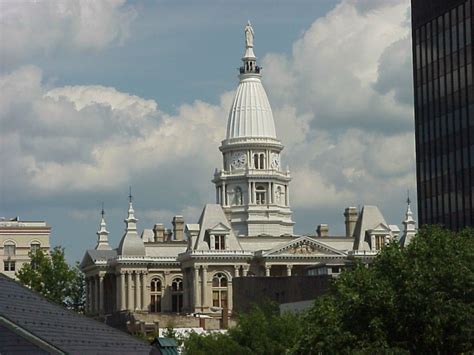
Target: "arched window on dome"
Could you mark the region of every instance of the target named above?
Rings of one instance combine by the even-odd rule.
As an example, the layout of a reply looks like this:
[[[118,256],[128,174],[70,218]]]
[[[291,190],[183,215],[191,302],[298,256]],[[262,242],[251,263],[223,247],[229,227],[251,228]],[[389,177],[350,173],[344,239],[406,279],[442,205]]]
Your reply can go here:
[[[265,167],[265,154],[263,153],[255,153],[253,157],[254,163],[254,168],[257,169],[264,169]]]
[[[240,187],[236,187],[234,190],[234,195],[233,204],[236,205],[242,205],[243,203],[243,197],[242,190]]]
[[[212,283],[213,307],[227,308],[228,304],[228,281],[226,275],[223,273],[216,273],[213,278]]]
[[[179,313],[181,312],[183,303],[183,282],[182,278],[175,278],[172,282],[172,288],[171,286],[172,296],[172,312]]]
[[[266,202],[266,189],[264,186],[260,185],[259,185],[257,186],[256,187],[256,204],[261,205],[265,204]]]
[[[162,289],[162,284],[160,279],[158,278],[153,278],[150,283],[150,312],[152,313],[156,313],[161,312]]]

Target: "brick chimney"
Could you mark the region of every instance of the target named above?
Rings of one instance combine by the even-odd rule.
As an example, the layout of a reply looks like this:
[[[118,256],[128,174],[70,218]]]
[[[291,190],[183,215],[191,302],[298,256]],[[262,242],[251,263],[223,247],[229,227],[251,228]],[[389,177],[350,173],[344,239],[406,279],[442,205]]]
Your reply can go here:
[[[160,223],[161,224],[155,224],[153,229],[154,237],[154,242],[164,242],[164,232],[165,230],[164,225]]]
[[[329,233],[329,228],[327,224],[321,224],[317,226],[317,230],[316,230],[318,238],[319,237],[327,237]]]
[[[174,240],[179,241],[183,241],[184,239],[184,220],[183,216],[175,216],[172,221],[173,227]]]
[[[355,227],[358,217],[358,212],[356,207],[347,207],[344,212],[346,231],[346,237],[352,237],[354,232]]]

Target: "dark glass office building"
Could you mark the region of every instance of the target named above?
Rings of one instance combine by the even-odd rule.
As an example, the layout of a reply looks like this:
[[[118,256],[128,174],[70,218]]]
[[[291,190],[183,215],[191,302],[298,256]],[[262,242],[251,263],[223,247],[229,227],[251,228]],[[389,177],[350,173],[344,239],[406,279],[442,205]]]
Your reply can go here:
[[[449,228],[457,230],[467,226],[474,226],[474,117],[473,54],[473,0],[412,0],[412,29],[415,115],[418,215],[420,224],[442,224]]]

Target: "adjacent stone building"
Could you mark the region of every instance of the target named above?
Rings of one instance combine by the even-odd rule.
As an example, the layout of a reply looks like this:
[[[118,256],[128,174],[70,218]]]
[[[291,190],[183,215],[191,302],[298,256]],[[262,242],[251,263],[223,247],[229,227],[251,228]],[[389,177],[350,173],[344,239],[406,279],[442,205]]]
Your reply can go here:
[[[235,277],[261,277],[307,275],[308,269],[323,264],[322,270],[339,270],[357,257],[372,258],[388,241],[399,239],[399,227],[387,224],[377,206],[365,206],[359,211],[353,206],[344,210],[346,233],[341,236],[330,236],[328,225],[320,224],[314,235],[294,235],[290,200],[290,173],[288,169],[283,170],[280,154],[284,147],[278,139],[270,105],[261,81],[261,71],[253,51],[253,31],[249,23],[245,29],[246,45],[239,77],[240,81],[229,115],[226,136],[220,147],[223,157],[223,166],[215,172],[213,182],[216,188],[216,204],[206,204],[197,223],[186,225],[183,216],[175,216],[172,222],[173,230],[169,230],[159,223],[139,234],[131,195],[125,231],[117,249],[109,245],[105,219],[103,213],[95,249],[87,250],[81,264],[87,283],[87,312],[92,315],[133,314],[135,318],[150,321],[158,320],[163,313],[201,313],[218,317],[224,308],[232,313],[233,305],[232,283]],[[410,235],[412,223],[407,213],[405,235]]]
[[[45,221],[22,221],[17,217],[9,220],[4,219],[0,220],[0,257],[2,261],[0,272],[12,278],[16,278],[15,273],[21,268],[24,263],[30,263],[30,258],[29,253],[40,249],[49,253],[50,245],[50,236],[51,228]]]

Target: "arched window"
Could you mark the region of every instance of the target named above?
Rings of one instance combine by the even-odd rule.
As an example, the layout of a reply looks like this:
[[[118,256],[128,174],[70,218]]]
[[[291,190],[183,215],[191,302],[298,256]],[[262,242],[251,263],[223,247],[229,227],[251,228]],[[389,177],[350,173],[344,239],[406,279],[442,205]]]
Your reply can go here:
[[[213,305],[215,307],[226,308],[228,305],[228,289],[227,291],[228,281],[226,275],[222,273],[218,273],[214,275],[212,282]]]
[[[260,185],[256,187],[256,204],[260,204],[261,205],[266,203],[266,191],[265,187]]]
[[[242,189],[240,187],[236,187],[234,190],[234,205],[242,205],[243,201],[242,203],[243,198]]]
[[[260,167],[258,168],[263,169],[264,169],[265,165],[264,163],[265,157],[265,156],[262,152],[260,155]]]
[[[183,299],[183,282],[182,278],[175,278],[172,283],[172,312],[180,313],[182,309]]]
[[[15,256],[16,254],[16,246],[14,242],[12,241],[8,241],[4,243],[4,255],[8,257]]]
[[[150,287],[150,312],[154,313],[161,312],[162,287],[161,280],[158,278],[154,278],[151,280]]]
[[[257,169],[259,168],[259,156],[258,154],[254,154],[254,168]]]
[[[40,250],[41,245],[40,244],[39,242],[35,241],[30,244],[30,248],[31,254],[35,255],[38,250]]]

